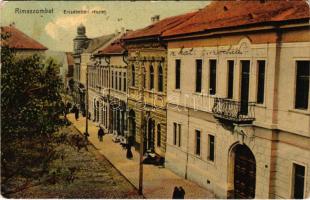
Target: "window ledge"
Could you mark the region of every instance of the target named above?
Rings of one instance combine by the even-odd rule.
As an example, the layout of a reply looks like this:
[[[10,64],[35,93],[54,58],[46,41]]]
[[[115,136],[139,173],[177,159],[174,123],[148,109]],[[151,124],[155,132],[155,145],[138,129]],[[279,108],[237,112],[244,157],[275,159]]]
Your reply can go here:
[[[295,109],[290,109],[287,111],[300,114],[304,114],[310,116],[310,114],[309,110]]]
[[[255,103],[255,107],[266,108],[267,108],[265,104],[263,104]]]

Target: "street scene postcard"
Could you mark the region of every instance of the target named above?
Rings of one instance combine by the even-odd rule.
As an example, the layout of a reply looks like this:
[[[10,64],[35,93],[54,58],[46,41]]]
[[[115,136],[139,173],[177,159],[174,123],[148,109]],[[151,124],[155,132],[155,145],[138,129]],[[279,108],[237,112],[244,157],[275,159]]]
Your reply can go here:
[[[2,198],[25,199],[255,199],[310,199],[310,11],[309,0],[249,0],[163,1],[2,1],[0,5],[1,41],[1,194]]]

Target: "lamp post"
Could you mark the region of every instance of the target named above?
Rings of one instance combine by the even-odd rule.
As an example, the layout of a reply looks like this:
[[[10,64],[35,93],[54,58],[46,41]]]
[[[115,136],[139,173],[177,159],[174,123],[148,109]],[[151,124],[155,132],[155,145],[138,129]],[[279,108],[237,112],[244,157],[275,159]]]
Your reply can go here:
[[[142,65],[140,68],[140,87],[141,97],[140,102],[141,100],[141,106],[140,108],[141,114],[140,139],[140,153],[139,172],[139,194],[142,195],[143,193],[143,161],[144,139],[144,135],[146,124],[144,114],[144,76],[145,76],[144,71]]]
[[[86,102],[85,100],[86,104],[85,102],[86,112],[85,110],[86,114],[86,120],[85,133],[86,139],[89,134],[88,133],[88,73],[89,75],[88,70],[88,66],[87,64],[86,71]]]

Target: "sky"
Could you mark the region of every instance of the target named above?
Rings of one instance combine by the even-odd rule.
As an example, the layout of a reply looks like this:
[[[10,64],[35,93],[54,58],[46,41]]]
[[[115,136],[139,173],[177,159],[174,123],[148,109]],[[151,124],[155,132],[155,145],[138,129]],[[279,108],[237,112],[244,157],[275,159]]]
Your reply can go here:
[[[82,23],[86,28],[86,35],[90,38],[113,33],[122,28],[134,30],[145,27],[151,24],[151,17],[155,15],[160,15],[160,19],[185,13],[198,10],[206,6],[210,1],[34,1],[30,2],[20,1],[15,1],[5,2],[0,0],[0,20],[1,26],[5,26],[14,23],[16,28],[27,34],[47,47],[51,50],[58,51],[72,51],[73,47],[73,39],[76,35],[76,28]],[[19,8],[24,10],[39,9],[53,9],[53,14],[19,14],[14,11]],[[65,9],[67,11],[82,10],[90,10],[89,14],[64,14]],[[90,12],[94,10],[99,11],[105,11],[98,14]]]

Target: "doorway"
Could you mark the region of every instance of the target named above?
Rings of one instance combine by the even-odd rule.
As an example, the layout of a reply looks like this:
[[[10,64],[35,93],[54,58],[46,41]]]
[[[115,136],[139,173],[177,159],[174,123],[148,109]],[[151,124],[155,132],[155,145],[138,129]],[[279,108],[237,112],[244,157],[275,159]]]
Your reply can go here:
[[[256,174],[256,164],[254,156],[251,151],[246,145],[242,145],[238,144],[235,148],[235,152],[234,173],[234,197],[237,198],[246,198],[251,199],[255,197]]]

